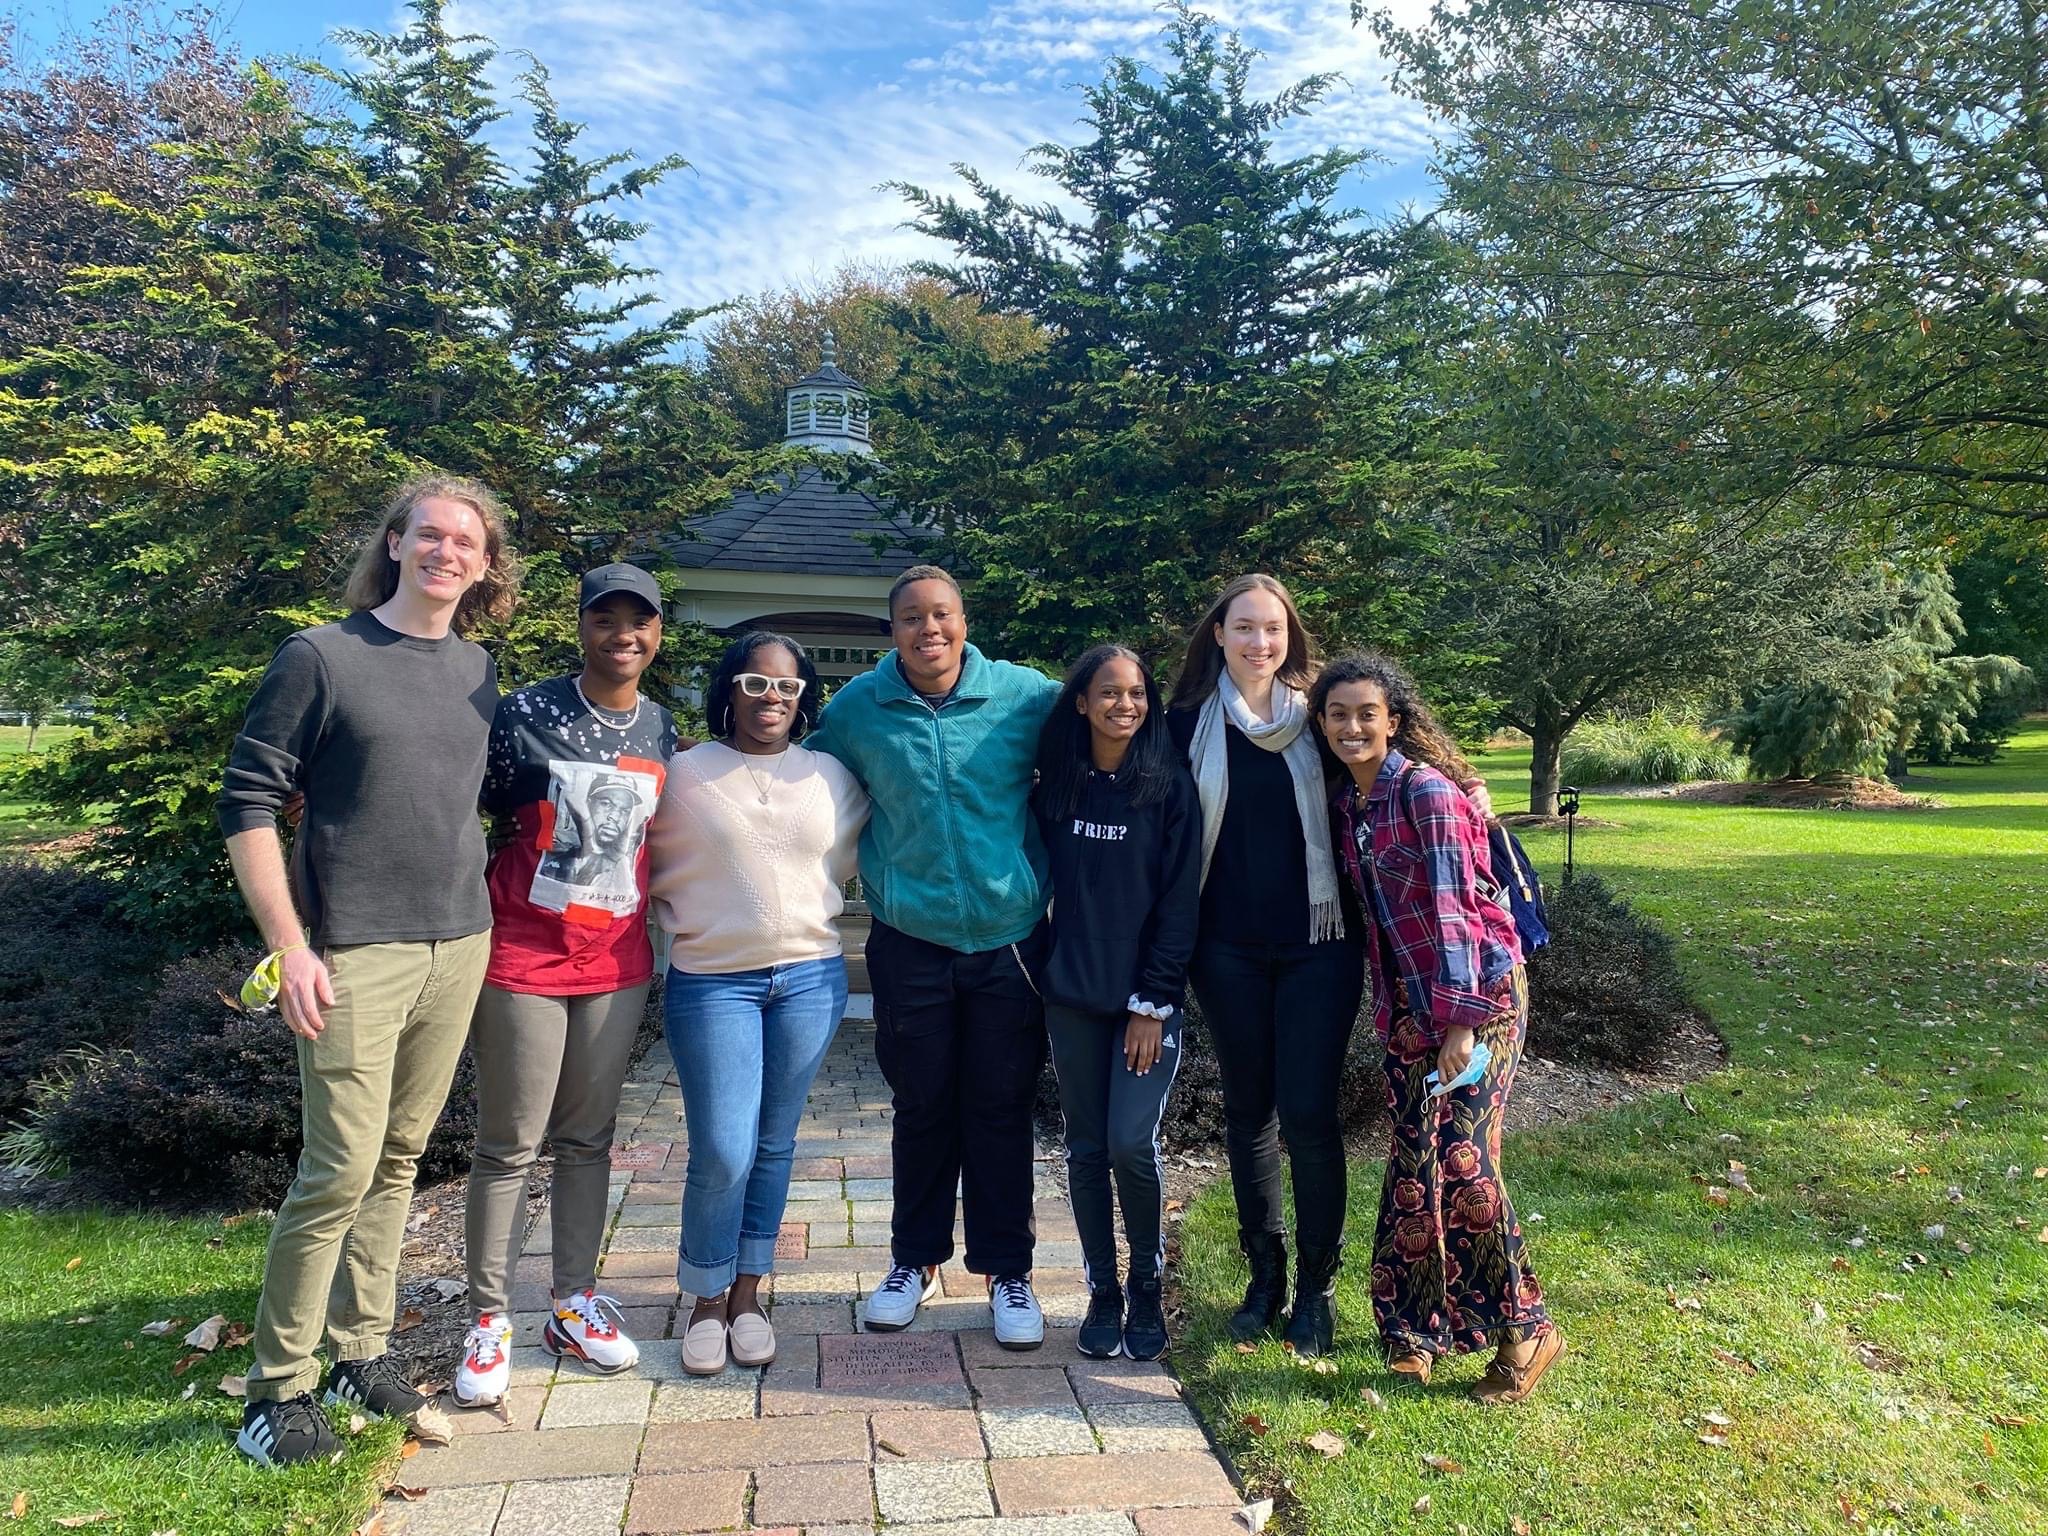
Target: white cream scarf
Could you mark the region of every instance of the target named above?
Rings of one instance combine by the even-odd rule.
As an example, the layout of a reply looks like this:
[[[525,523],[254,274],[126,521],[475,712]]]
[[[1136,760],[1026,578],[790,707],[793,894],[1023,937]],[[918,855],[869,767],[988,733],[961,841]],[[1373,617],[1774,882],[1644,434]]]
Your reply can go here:
[[[1226,720],[1263,750],[1282,754],[1292,776],[1295,803],[1304,842],[1311,909],[1310,943],[1342,937],[1344,932],[1321,762],[1308,722],[1304,694],[1276,681],[1273,693],[1273,720],[1263,721],[1253,714],[1226,669],[1219,677],[1216,691],[1201,707],[1189,754],[1203,812],[1202,881],[1206,882],[1229,794]]]

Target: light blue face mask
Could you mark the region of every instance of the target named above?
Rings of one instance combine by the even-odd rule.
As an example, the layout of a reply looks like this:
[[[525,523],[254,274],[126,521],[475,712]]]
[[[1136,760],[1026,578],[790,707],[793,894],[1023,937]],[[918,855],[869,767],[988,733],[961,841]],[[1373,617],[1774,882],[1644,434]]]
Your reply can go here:
[[[1490,1048],[1482,1041],[1477,1041],[1467,1066],[1450,1084],[1439,1083],[1440,1073],[1433,1068],[1426,1076],[1425,1085],[1431,1097],[1438,1097],[1455,1090],[1477,1083],[1483,1075],[1491,1059]]]

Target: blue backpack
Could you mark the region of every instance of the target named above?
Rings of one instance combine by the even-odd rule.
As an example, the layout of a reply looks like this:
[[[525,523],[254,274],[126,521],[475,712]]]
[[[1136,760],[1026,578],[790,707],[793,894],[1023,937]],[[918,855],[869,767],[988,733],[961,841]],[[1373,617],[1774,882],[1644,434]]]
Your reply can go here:
[[[1493,889],[1482,888],[1480,893],[1506,910],[1514,922],[1525,958],[1550,942],[1550,933],[1540,879],[1518,839],[1495,819],[1488,823],[1488,858],[1496,883]],[[1401,774],[1398,789],[1403,812],[1413,826],[1416,818],[1408,797],[1412,764]]]
[[[1548,944],[1551,938],[1540,880],[1519,841],[1508,829],[1496,822],[1489,822],[1489,859],[1499,888],[1494,897],[1510,914],[1517,930],[1525,957]]]

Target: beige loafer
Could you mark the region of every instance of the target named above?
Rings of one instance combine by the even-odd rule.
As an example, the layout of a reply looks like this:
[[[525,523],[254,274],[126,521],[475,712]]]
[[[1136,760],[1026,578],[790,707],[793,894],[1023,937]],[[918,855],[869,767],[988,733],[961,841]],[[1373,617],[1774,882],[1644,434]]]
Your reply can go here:
[[[681,1363],[687,1373],[697,1376],[712,1376],[724,1372],[728,1362],[728,1324],[724,1319],[707,1318],[689,1326],[681,1343]]]
[[[756,1312],[740,1312],[729,1320],[731,1358],[742,1367],[761,1367],[772,1363],[776,1356],[777,1342],[773,1327],[765,1316]]]

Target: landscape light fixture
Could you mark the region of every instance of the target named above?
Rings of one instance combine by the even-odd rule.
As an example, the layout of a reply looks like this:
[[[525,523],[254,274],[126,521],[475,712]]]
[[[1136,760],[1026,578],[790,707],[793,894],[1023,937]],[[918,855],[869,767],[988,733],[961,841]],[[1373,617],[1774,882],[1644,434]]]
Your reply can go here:
[[[1578,787],[1567,785],[1559,789],[1557,799],[1559,813],[1565,818],[1567,835],[1564,869],[1564,881],[1568,886],[1573,879],[1574,867],[1575,818],[1580,808],[1580,791]]]

